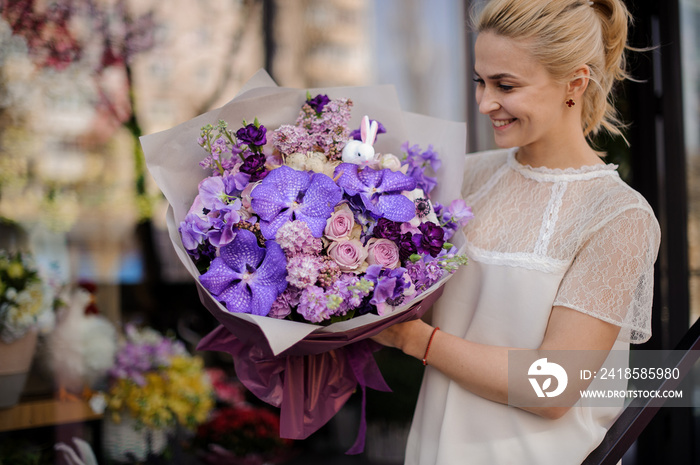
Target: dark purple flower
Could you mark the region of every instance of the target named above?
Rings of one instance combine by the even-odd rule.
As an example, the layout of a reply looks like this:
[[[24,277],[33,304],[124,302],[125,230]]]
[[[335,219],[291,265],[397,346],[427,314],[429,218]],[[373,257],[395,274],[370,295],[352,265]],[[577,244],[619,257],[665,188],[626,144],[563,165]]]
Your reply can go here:
[[[355,130],[353,130],[350,134],[350,138],[356,140],[361,140],[361,129],[359,128]],[[386,129],[382,124],[381,122],[374,120],[370,120],[370,125],[373,121],[377,121],[378,129],[377,134],[382,134],[386,133]]]
[[[321,113],[326,104],[327,104],[331,101],[328,96],[324,94],[318,94],[314,98],[306,100],[306,103],[314,109],[317,113]]]
[[[440,226],[430,222],[424,222],[419,225],[420,234],[413,234],[413,241],[416,245],[417,251],[423,254],[429,254],[433,257],[436,257],[440,252],[445,241],[444,238],[444,231]]]
[[[411,255],[417,252],[417,248],[415,243],[413,240],[413,236],[410,232],[406,232],[400,236],[398,241],[399,251],[400,260],[403,262],[408,259]]]
[[[255,182],[264,178],[266,174],[265,167],[266,158],[264,154],[260,153],[250,153],[245,159],[240,167],[239,171],[250,175],[250,182]]]
[[[401,236],[401,223],[389,220],[385,218],[380,218],[377,222],[373,232],[375,237],[380,238],[385,238],[397,242]]]
[[[237,138],[242,142],[251,146],[262,146],[266,144],[266,128],[261,125],[257,126],[254,124],[249,124],[244,127],[239,129],[236,133]]]
[[[260,227],[264,237],[268,239],[274,239],[277,231],[283,224],[293,220],[299,220],[306,223],[314,237],[322,237],[327,221],[342,198],[342,192],[332,179],[321,173],[310,174],[304,171],[297,171],[287,166],[282,166],[271,171],[258,186],[254,188],[251,194],[251,205],[253,210],[260,218]]]
[[[286,273],[286,258],[281,248],[275,241],[267,241],[265,248],[259,246],[255,235],[247,230],[239,230],[232,242],[220,248],[220,256],[213,260],[208,271],[200,276],[200,281],[205,288],[231,312],[252,314],[266,316],[275,300],[287,288]]]
[[[342,163],[336,169],[334,174],[338,179],[337,183],[348,195],[353,196],[359,194],[366,208],[377,216],[400,222],[410,221],[415,215],[415,204],[400,192],[405,191],[412,191],[417,184],[414,179],[400,172],[395,172],[388,169],[377,170],[367,167],[360,169],[359,165],[347,163]]]

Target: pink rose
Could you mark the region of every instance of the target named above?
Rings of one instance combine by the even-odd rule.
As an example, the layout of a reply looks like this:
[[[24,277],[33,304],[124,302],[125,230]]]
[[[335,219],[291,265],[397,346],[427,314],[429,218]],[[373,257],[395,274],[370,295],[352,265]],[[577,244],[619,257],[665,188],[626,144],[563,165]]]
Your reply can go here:
[[[341,271],[352,272],[359,272],[363,270],[363,266],[368,255],[367,251],[359,240],[354,239],[345,241],[333,242],[328,246],[328,254],[338,265]]]
[[[327,221],[326,227],[323,234],[330,240],[335,241],[345,240],[349,238],[355,224],[353,213],[347,208],[340,208],[339,210],[335,211]]]
[[[371,265],[379,265],[391,269],[395,269],[400,265],[399,250],[397,245],[391,240],[383,238],[373,238],[368,241],[367,247],[368,255],[367,261]]]

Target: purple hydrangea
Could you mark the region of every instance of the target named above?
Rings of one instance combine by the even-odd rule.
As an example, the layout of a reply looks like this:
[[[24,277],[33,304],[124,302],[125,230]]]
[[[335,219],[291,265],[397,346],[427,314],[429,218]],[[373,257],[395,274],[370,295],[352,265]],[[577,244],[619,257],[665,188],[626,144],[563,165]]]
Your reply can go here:
[[[417,184],[414,179],[400,172],[395,172],[388,169],[377,170],[367,167],[360,169],[359,165],[347,163],[342,163],[336,169],[334,174],[338,179],[338,185],[343,188],[346,193],[351,196],[359,195],[367,209],[379,217],[383,217],[393,221],[401,222],[410,221],[415,215],[415,204],[400,192],[413,190]]]
[[[310,174],[303,171],[297,171],[287,166],[282,166],[271,171],[251,193],[251,205],[254,212],[259,216],[261,231],[266,239],[274,239],[277,231],[282,225],[293,220],[299,220],[305,222],[309,227],[314,237],[322,237],[327,221],[342,198],[342,191],[331,178],[321,173]]]
[[[255,234],[247,230],[239,230],[231,243],[220,248],[220,256],[213,260],[208,271],[200,276],[200,281],[205,288],[231,312],[244,313],[266,316],[275,300],[287,288],[286,273],[286,259],[280,246],[275,241],[267,241],[265,248],[259,246]]]

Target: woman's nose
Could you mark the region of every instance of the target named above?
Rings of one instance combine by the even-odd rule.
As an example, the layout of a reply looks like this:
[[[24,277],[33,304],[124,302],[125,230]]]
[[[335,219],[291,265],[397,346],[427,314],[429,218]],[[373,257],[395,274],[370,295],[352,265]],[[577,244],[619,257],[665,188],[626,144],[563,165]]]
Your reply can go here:
[[[481,114],[488,114],[500,108],[500,105],[496,97],[492,91],[486,87],[477,90],[476,100]]]

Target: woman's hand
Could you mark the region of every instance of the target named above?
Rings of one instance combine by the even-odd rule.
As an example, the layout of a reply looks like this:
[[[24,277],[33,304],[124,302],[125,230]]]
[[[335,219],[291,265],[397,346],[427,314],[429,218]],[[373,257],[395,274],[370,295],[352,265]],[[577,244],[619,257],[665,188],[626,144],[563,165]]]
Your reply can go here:
[[[396,324],[389,327],[371,338],[373,340],[385,346],[397,348],[410,355],[420,359],[423,357],[428,341],[433,330],[433,328],[422,320],[418,319]]]

